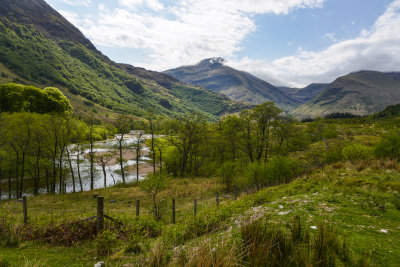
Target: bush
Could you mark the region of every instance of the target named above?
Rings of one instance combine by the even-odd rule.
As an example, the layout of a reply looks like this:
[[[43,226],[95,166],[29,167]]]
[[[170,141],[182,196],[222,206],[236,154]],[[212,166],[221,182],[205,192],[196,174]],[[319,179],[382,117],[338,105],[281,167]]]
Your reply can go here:
[[[5,259],[1,258],[0,259],[0,267],[6,267],[10,266],[9,262]]]
[[[223,182],[226,186],[227,189],[229,190],[232,186],[233,181],[236,174],[236,166],[234,162],[230,161],[224,163],[223,164],[220,169],[221,175]]]
[[[265,175],[265,170],[266,172],[265,166],[257,162],[255,162],[249,164],[245,174],[247,179],[249,183],[255,185],[259,185],[264,181]]]
[[[376,156],[379,158],[382,158],[399,159],[400,155],[400,135],[396,134],[391,134],[391,135],[383,137],[379,144],[376,146],[374,151]]]
[[[108,230],[104,230],[106,231],[101,232],[94,241],[96,250],[98,256],[103,256],[110,255],[118,244],[118,240],[117,235],[113,232]]]
[[[163,156],[165,169],[167,170],[167,172],[176,176],[179,172],[179,168],[180,164],[179,163],[180,155],[178,149],[175,147],[171,146],[166,149]]]
[[[6,220],[5,218],[1,218],[0,221],[0,247],[16,247],[18,244],[18,240],[17,236],[13,230],[10,225]],[[1,267],[1,263],[0,265]]]
[[[330,125],[326,127],[323,131],[323,137],[327,139],[336,138],[338,135],[338,133],[335,125]]]
[[[300,166],[300,164],[295,160],[284,157],[277,157],[273,159],[272,159],[270,163],[267,165],[267,171],[265,172],[268,176],[267,175],[267,180],[269,183],[274,182],[278,182],[279,184],[283,183],[287,183],[291,181],[297,174],[301,173]]]
[[[398,193],[394,195],[394,199],[393,204],[394,204],[396,209],[399,210],[400,210],[400,193]]]
[[[326,153],[324,157],[324,163],[329,164],[339,162],[343,160],[343,148],[341,147],[337,147],[335,146],[334,148],[330,148]]]
[[[352,161],[350,162],[362,161],[366,161],[372,158],[372,152],[370,148],[364,145],[360,144],[352,144],[343,148],[343,157],[347,160]]]

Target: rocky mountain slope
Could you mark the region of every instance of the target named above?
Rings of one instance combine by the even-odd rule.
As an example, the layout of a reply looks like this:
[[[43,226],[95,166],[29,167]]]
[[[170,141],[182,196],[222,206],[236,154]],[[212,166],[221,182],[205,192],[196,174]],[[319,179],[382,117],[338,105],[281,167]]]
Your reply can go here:
[[[205,59],[195,65],[185,66],[163,72],[185,83],[193,85],[200,86],[225,95],[233,100],[247,102],[256,105],[268,101],[273,101],[281,108],[285,110],[289,110],[302,103],[287,96],[284,91],[248,73],[234,69],[226,65],[223,58],[216,57],[214,58]]]
[[[236,111],[247,106],[230,101],[226,96],[200,88],[184,84],[164,74],[153,72],[127,65],[115,63],[102,54],[79,30],[60,15],[43,0],[2,0],[0,4],[0,83],[13,82],[34,84],[42,87],[49,86],[59,87],[69,98],[75,107],[87,105],[88,110],[92,106],[98,106],[118,112],[123,112],[135,115],[142,116],[148,108],[153,108],[157,113],[171,115],[181,115],[196,111],[210,117],[215,117],[222,114]]]
[[[312,100],[300,106],[292,111],[292,114],[300,117],[313,116],[321,116],[335,112],[348,112],[357,115],[367,115],[381,110],[390,105],[400,103],[400,73],[396,72],[389,73],[385,73],[373,71],[362,71],[353,73],[338,78],[334,82],[327,86],[325,90]]]

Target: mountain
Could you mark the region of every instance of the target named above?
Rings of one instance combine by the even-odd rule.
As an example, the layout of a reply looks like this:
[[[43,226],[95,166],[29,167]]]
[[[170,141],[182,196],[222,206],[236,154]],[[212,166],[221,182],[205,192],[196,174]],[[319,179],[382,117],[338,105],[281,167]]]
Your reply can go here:
[[[366,115],[374,113],[381,110],[390,105],[400,103],[400,73],[396,72],[389,73],[385,73],[373,71],[360,71],[343,76],[338,78],[332,83],[327,86],[324,91],[310,101],[293,110],[291,113],[299,117],[312,116],[320,116],[336,112],[348,112],[357,115]]]
[[[284,91],[286,95],[292,99],[301,103],[305,103],[317,96],[320,93],[330,84],[312,83],[314,84],[311,84],[306,87],[298,89],[299,88],[279,87],[282,91]]]
[[[194,65],[178,67],[178,68],[165,71],[165,73],[185,83],[206,88],[216,92],[221,93],[227,96],[232,100],[246,102],[256,105],[268,101],[273,101],[280,107],[285,110],[289,110],[300,104],[299,102],[290,98],[280,89],[248,73],[234,69],[224,64],[225,60],[219,57],[213,58],[205,59]]]
[[[40,87],[53,86],[59,87],[70,100],[76,110],[88,111],[94,108],[98,108],[105,111],[122,112],[142,116],[148,108],[153,108],[156,112],[173,116],[185,114],[196,111],[213,118],[222,114],[236,111],[248,106],[233,102],[225,96],[200,88],[186,85],[165,74],[154,72],[124,64],[119,64],[112,61],[100,52],[95,47],[80,31],[46,3],[42,0],[1,0],[0,7],[0,83],[13,82],[32,84]]]

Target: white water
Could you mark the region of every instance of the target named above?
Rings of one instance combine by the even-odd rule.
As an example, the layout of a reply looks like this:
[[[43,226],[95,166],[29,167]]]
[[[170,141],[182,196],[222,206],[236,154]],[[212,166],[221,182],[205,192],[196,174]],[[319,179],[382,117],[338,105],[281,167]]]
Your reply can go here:
[[[82,181],[82,187],[83,191],[90,191],[90,161],[89,156],[90,149],[86,148],[80,153],[80,173]],[[106,165],[106,183],[107,187],[114,186],[115,184],[122,183],[122,175],[119,174],[120,170],[120,163],[112,165]],[[108,140],[104,141],[95,142],[93,149],[94,153],[99,153],[110,152],[114,153],[118,151],[118,142],[115,140]],[[77,158],[77,154],[75,145],[70,145],[69,147],[72,166],[75,178],[75,186],[76,192],[81,191],[78,175]],[[94,189],[104,188],[104,178],[102,166],[96,163],[94,165]],[[67,159],[67,155],[64,155],[63,166],[65,170],[68,170],[68,177],[66,181],[66,192],[69,193],[73,192],[73,188],[72,177],[70,173],[70,167]],[[125,150],[130,150],[137,140],[135,136],[131,134],[124,137],[123,145]],[[125,172],[125,179],[127,183],[138,180],[136,174],[129,174]],[[39,190],[40,193],[46,193],[46,188],[44,178],[40,182],[41,187]],[[147,156],[142,156],[139,161],[139,165],[151,161],[151,159]],[[123,167],[136,165],[136,160],[128,160],[123,163]],[[8,198],[8,191],[2,192],[2,193],[0,200]],[[141,138],[144,140],[150,138],[150,135],[145,135]],[[143,147],[142,152],[148,152],[150,148]],[[56,185],[56,192],[59,192],[59,181]],[[139,180],[143,179],[145,175],[139,175]],[[30,192],[25,192],[26,195],[30,195]],[[12,192],[13,197],[15,197],[15,192]]]

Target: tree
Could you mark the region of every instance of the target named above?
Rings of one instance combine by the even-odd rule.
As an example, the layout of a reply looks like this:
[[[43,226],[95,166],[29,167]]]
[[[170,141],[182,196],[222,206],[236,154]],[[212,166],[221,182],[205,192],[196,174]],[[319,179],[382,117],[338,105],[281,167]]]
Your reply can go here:
[[[141,156],[141,152],[143,141],[144,141],[143,138],[144,131],[142,130],[137,130],[136,135],[135,134],[136,138],[134,143],[136,154],[136,171],[137,181],[139,181],[139,161]]]
[[[152,157],[153,173],[156,173],[156,166],[155,149],[155,145],[154,126],[154,121],[156,118],[153,109],[149,109],[147,112],[146,117],[149,123],[149,128],[151,136],[150,145],[150,149]]]
[[[9,122],[8,129],[8,140],[10,145],[16,156],[16,165],[15,163],[17,190],[17,197],[21,197],[23,193],[24,178],[25,172],[25,167],[26,159],[29,147],[31,141],[32,129],[32,115],[29,113],[15,113],[7,115],[3,118]]]
[[[117,140],[118,144],[119,154],[119,158],[121,173],[122,179],[124,185],[126,183],[124,170],[123,163],[123,145],[124,135],[128,134],[130,131],[130,118],[125,115],[119,115],[115,121],[114,123],[114,127],[116,128],[117,133],[115,136],[116,141]]]
[[[190,114],[192,115],[181,118],[178,122],[179,128],[178,135],[169,138],[169,142],[177,148],[180,154],[179,161],[180,168],[179,172],[181,177],[184,175],[187,170],[189,159],[197,158],[197,147],[201,140],[201,128],[199,123],[202,119],[200,115],[195,113]]]
[[[105,169],[108,163],[114,158],[115,154],[111,152],[105,152],[107,153],[102,153],[98,155],[95,156],[95,160],[100,164],[101,164],[103,173],[104,181],[104,188],[108,187],[107,186],[107,178],[106,169]]]
[[[260,105],[259,105],[252,109],[251,117],[253,118],[255,122],[256,136],[255,140],[256,146],[256,158],[260,163],[264,151],[264,164],[266,163],[269,151],[270,131],[272,127],[272,122],[277,119],[277,117],[282,111],[275,106],[273,102],[266,102]]]
[[[150,198],[152,199],[153,203],[153,211],[154,215],[157,220],[161,219],[161,211],[159,208],[159,202],[157,198],[159,193],[164,190],[166,189],[167,182],[169,178],[167,174],[162,172],[158,172],[156,173],[152,173],[148,175],[145,179],[141,181],[140,185],[140,189]]]
[[[290,138],[294,137],[296,133],[295,125],[294,124],[296,120],[294,118],[290,117],[283,116],[281,117],[275,121],[274,128],[274,134],[276,137],[278,145],[278,151],[285,153],[287,153],[289,148],[288,146],[288,142]],[[286,141],[286,148],[283,148],[283,145]]]

